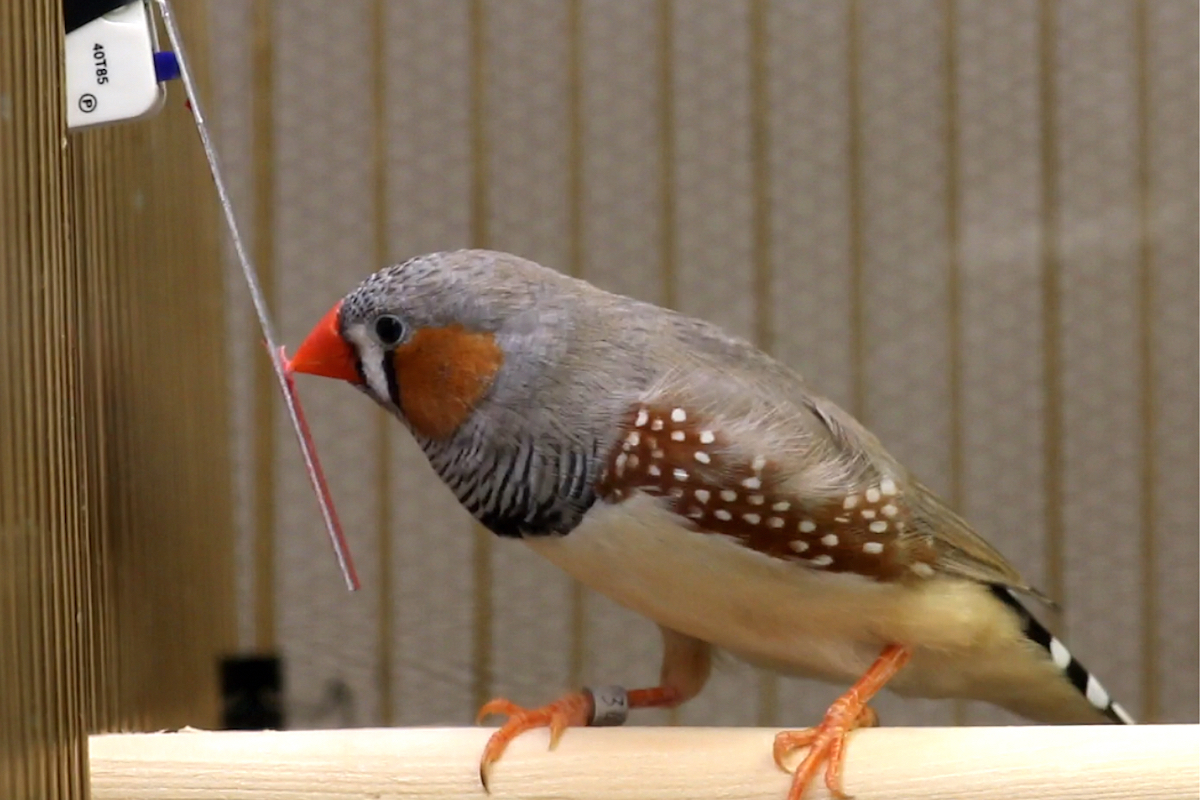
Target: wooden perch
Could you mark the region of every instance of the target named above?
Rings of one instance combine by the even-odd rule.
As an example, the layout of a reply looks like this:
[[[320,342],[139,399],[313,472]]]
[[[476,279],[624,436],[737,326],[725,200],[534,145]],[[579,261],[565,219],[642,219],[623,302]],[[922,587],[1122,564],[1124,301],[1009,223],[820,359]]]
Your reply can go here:
[[[93,800],[399,800],[486,800],[476,768],[489,728],[406,728],[281,732],[198,732],[99,735],[89,740]],[[858,800],[937,800],[985,800],[1135,798],[1200,798],[1200,725],[1145,726],[884,728],[856,732],[849,745],[845,775],[846,790]],[[771,762],[772,729],[631,728],[569,729],[555,753],[547,752],[547,732],[535,731],[518,738],[492,773],[492,798],[664,800],[784,800],[790,779]],[[805,800],[822,800],[829,796],[821,783]]]

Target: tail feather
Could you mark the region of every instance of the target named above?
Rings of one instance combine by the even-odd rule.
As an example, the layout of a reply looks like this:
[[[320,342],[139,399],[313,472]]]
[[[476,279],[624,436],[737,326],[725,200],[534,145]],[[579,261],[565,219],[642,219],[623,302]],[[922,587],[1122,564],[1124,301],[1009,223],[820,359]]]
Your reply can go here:
[[[1063,643],[1038,621],[1007,587],[992,584],[991,589],[994,595],[1014,611],[1020,619],[1025,635],[1047,652],[1055,666],[1059,668],[1075,689],[1095,708],[1113,722],[1119,724],[1136,724],[1134,720],[1122,706],[1113,700],[1107,691],[1079,660],[1072,655]]]

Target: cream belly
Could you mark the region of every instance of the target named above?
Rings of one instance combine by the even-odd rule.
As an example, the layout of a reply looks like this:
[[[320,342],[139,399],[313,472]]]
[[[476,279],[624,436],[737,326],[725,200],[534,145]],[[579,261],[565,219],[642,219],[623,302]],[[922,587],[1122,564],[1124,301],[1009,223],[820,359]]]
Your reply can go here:
[[[668,628],[714,644],[746,660],[787,673],[850,684],[862,675],[889,642],[913,647],[913,660],[888,686],[897,693],[933,697],[965,697],[989,700],[1011,708],[1028,702],[1031,683],[1048,695],[1043,702],[1063,708],[1050,716],[1090,721],[1086,706],[1045,657],[1022,636],[1017,619],[982,586],[963,580],[939,578],[908,586],[879,583],[850,575],[826,574],[756,553],[725,537],[686,530],[650,497],[640,494],[617,506],[599,503],[569,536],[525,539],[531,548],[589,587]]]

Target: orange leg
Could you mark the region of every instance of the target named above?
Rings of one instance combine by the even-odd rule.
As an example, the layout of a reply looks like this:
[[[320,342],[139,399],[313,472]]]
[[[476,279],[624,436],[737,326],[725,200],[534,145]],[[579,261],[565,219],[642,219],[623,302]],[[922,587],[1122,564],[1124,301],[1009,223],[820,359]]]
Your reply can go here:
[[[787,800],[800,800],[815,777],[822,763],[826,761],[825,780],[827,788],[834,797],[845,800],[849,797],[842,791],[842,773],[847,735],[856,728],[878,725],[878,716],[866,704],[910,659],[911,651],[898,645],[889,645],[858,682],[832,704],[819,726],[801,731],[785,731],[777,735],[774,744],[774,757],[777,764],[786,771],[783,760],[789,754],[802,747],[809,747],[809,752],[796,770]]]
[[[595,706],[593,696],[587,692],[577,692],[568,694],[545,706],[534,709],[525,709],[505,699],[494,699],[484,705],[478,713],[477,722],[493,714],[507,715],[509,719],[487,741],[480,763],[480,778],[484,788],[488,790],[488,778],[492,765],[499,759],[510,742],[520,734],[535,728],[548,727],[550,732],[549,749],[554,749],[566,728],[573,726],[586,726],[592,724]],[[685,700],[684,692],[667,685],[652,688],[631,690],[626,693],[628,708],[672,708]]]

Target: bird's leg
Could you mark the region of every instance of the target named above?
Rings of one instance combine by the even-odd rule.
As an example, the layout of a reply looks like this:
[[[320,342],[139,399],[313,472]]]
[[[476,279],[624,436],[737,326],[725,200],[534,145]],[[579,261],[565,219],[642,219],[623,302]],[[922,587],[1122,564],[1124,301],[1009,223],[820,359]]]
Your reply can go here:
[[[815,777],[822,763],[826,762],[825,783],[832,796],[845,800],[848,796],[842,791],[842,771],[846,738],[852,730],[862,727],[872,727],[878,724],[877,714],[865,704],[910,660],[911,651],[899,645],[889,645],[862,677],[844,694],[833,703],[818,727],[797,731],[784,731],[777,735],[774,744],[774,759],[779,766],[786,771],[783,761],[789,754],[802,747],[809,747],[809,751],[796,770],[787,800],[799,800]]]
[[[480,766],[480,778],[486,790],[491,766],[499,759],[510,742],[522,733],[535,728],[548,727],[550,735],[549,749],[554,750],[567,727],[617,725],[623,722],[625,709],[674,707],[681,702],[681,692],[670,685],[624,691],[617,687],[607,687],[603,689],[587,689],[566,694],[548,705],[533,709],[524,708],[502,698],[494,699],[481,708],[477,717],[477,723],[492,714],[507,715],[509,719],[490,738],[484,750]],[[608,700],[597,703],[596,694]]]
[[[480,761],[480,779],[486,791],[492,765],[499,759],[510,742],[525,731],[541,727],[550,728],[550,750],[555,748],[563,732],[570,726],[598,726],[623,724],[627,710],[643,708],[674,708],[697,695],[707,681],[711,665],[711,651],[708,644],[663,628],[664,652],[659,686],[626,691],[616,686],[570,693],[547,705],[536,709],[526,709],[502,698],[493,699],[480,709],[477,721],[494,714],[508,715],[508,719],[488,740]]]

